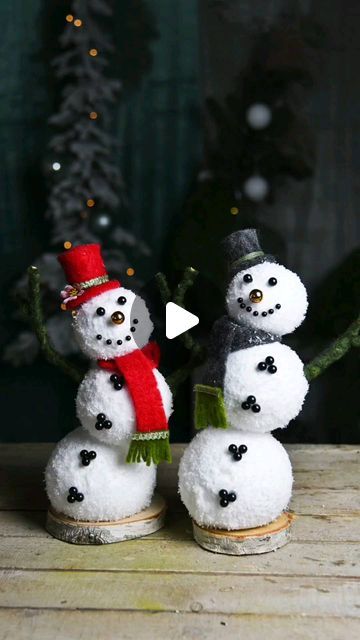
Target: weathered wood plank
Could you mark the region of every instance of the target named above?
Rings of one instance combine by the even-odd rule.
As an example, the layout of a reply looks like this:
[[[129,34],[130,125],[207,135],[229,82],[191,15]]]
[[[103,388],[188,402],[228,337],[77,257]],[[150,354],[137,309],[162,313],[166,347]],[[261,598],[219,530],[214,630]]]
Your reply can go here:
[[[327,542],[353,542],[360,541],[360,514],[358,515],[343,515],[339,516],[333,515],[308,515],[300,516],[294,521],[292,531],[292,541],[298,541],[315,542],[320,540]],[[0,537],[49,537],[44,527],[46,516],[46,511],[0,511]],[[184,508],[174,511],[171,507],[167,514],[165,527],[156,533],[143,540],[145,541],[153,539],[170,540],[192,540],[192,523]]]
[[[310,489],[300,489],[294,491],[291,501],[290,507],[296,514],[323,515],[329,514],[340,515],[354,514],[358,515],[360,512],[360,491],[346,490]]]
[[[352,463],[357,464],[360,458],[360,447],[356,445],[327,445],[295,444],[286,444],[285,447],[288,452],[293,463],[299,470],[315,470],[331,468],[335,464],[336,466],[344,462],[347,464]],[[0,445],[0,455],[3,462],[2,467],[23,469],[25,463],[28,468],[38,468],[42,470],[56,443],[6,443]],[[172,468],[177,468],[180,459],[187,444],[172,444],[173,461],[172,465],[161,465],[159,468],[159,478],[167,477],[167,469]]]
[[[0,446],[0,508],[23,508],[46,509],[47,501],[44,490],[44,481],[43,472],[50,452],[54,445],[50,444],[17,444],[6,444]],[[290,445],[287,448],[293,463],[295,478],[295,489],[313,491],[317,489],[351,490],[357,493],[359,482],[359,448],[354,446]],[[158,483],[159,491],[167,495],[173,494],[177,486],[177,475],[178,463],[184,449],[184,444],[173,445],[173,463],[169,465],[160,465],[158,471]]]
[[[310,446],[308,458],[305,449],[291,452],[294,458],[295,502],[290,506],[301,513],[332,514],[360,510],[360,496],[359,487],[360,471],[359,456],[356,448],[335,447],[340,459],[333,460],[333,450],[322,453],[322,447],[319,447],[318,456]],[[39,449],[30,446],[29,453],[23,452],[23,445],[1,445],[0,456],[3,460],[0,476],[0,509],[46,509],[48,502],[44,491],[43,474],[48,445],[36,445]],[[184,445],[174,445],[175,453],[172,465],[160,465],[158,472],[158,490],[166,496],[174,496],[177,489],[177,463]],[[317,461],[317,465],[312,464]]]
[[[332,515],[313,515],[303,516],[301,515],[294,521],[292,531],[292,541],[312,541],[337,542],[355,542],[360,541],[360,514],[354,516],[345,514],[340,516]]]
[[[299,514],[312,515],[340,515],[355,514],[360,512],[360,491],[348,489],[337,490],[312,488],[314,489],[301,489],[295,490],[291,501],[290,508]],[[25,480],[23,482],[9,483],[4,483],[0,491],[0,510],[19,510],[32,509],[37,511],[47,509],[48,501],[40,483],[31,484]],[[167,499],[173,499],[177,487],[163,487],[159,486],[159,493]]]
[[[66,608],[159,611],[169,611],[235,614],[276,615],[349,616],[360,617],[360,586],[354,579],[324,578],[309,578],[219,575],[215,580],[213,575],[168,574],[148,573],[139,577],[136,573],[66,572],[42,571],[0,571],[0,606],[13,606],[37,608]]]
[[[134,637],[156,640],[160,638],[171,638],[171,640],[231,640],[248,637],[252,640],[301,640],[307,639],[326,640],[359,640],[359,621],[351,618],[329,618],[298,616],[287,616],[219,615],[192,613],[188,614],[160,612],[151,613],[135,612],[93,611],[18,609],[0,610],[0,640],[28,640],[32,638],[39,640],[97,640],[134,640]]]
[[[2,539],[0,550],[0,569],[44,569],[113,571],[164,572],[216,573],[278,575],[359,576],[360,545],[353,543],[326,543],[320,540],[316,543],[293,542],[274,553],[261,556],[237,557],[213,554],[204,551],[191,540],[148,540],[145,544],[135,540],[124,542],[119,545],[106,545],[102,547],[70,546],[54,539],[40,538],[27,538],[26,543],[19,545],[17,538]]]

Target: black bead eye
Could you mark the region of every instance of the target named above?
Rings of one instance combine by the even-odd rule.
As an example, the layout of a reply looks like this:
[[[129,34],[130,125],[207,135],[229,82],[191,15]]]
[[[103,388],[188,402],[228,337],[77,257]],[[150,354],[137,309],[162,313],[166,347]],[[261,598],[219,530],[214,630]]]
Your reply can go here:
[[[249,283],[253,281],[253,279],[251,275],[249,274],[245,274],[243,278],[243,281],[247,283]]]
[[[105,309],[102,307],[98,307],[96,311],[97,315],[101,316],[105,315]]]
[[[271,286],[275,286],[277,283],[277,279],[275,277],[271,277],[268,281],[268,284]]]
[[[117,301],[119,305],[124,305],[127,301],[125,297],[124,296],[120,296]]]

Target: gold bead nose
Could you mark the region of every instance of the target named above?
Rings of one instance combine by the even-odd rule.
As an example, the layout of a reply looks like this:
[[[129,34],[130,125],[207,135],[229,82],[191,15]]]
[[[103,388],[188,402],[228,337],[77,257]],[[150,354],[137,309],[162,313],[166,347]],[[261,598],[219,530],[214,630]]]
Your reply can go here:
[[[257,303],[261,302],[263,298],[263,294],[261,290],[255,289],[254,289],[250,292],[249,297],[250,301],[253,303]]]
[[[120,311],[116,311],[112,313],[111,318],[112,322],[119,325],[123,323],[125,319],[125,318],[124,314]]]

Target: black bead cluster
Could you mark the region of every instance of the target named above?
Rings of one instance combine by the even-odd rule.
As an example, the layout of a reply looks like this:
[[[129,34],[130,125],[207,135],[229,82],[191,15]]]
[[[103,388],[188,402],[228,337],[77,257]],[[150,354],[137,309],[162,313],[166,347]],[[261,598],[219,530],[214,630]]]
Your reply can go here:
[[[94,427],[98,430],[106,429],[110,429],[112,427],[112,423],[111,421],[106,419],[106,415],[103,413],[99,413],[97,416],[97,421]]]
[[[237,498],[236,493],[233,491],[228,492],[227,490],[223,489],[221,489],[218,494],[220,498],[220,506],[222,507],[226,507],[228,506],[230,502],[234,502]]]
[[[110,376],[110,380],[113,385],[113,388],[116,390],[120,390],[123,388],[124,384],[124,379],[118,375],[117,374],[113,374]]]
[[[249,395],[246,401],[243,402],[241,406],[245,410],[249,410],[251,407],[251,409],[254,413],[258,413],[262,410],[261,409],[260,405],[256,403],[256,399],[255,396]]]
[[[85,466],[89,466],[90,462],[96,458],[96,452],[91,450],[92,451],[88,451],[84,449],[80,451],[80,455],[82,463]]]
[[[247,446],[243,444],[239,446],[235,444],[230,444],[228,448],[229,453],[231,453],[233,458],[235,461],[239,461],[242,459],[242,455],[246,453],[247,451]]]
[[[277,368],[274,363],[274,358],[271,356],[267,356],[265,360],[265,362],[261,362],[258,364],[258,368],[261,372],[266,370],[270,373],[273,374],[277,372]]]
[[[70,487],[69,490],[69,494],[67,497],[67,501],[70,503],[74,503],[75,501],[82,502],[84,499],[84,494],[80,492],[77,491],[79,490],[75,487]]]

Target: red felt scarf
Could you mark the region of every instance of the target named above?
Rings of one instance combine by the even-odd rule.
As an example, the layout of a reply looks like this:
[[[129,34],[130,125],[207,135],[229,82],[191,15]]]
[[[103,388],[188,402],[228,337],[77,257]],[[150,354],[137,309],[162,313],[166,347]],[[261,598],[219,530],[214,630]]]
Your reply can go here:
[[[149,343],[143,350],[137,349],[126,355],[110,360],[98,360],[99,367],[118,373],[124,377],[129,392],[134,404],[137,424],[136,428],[138,433],[146,433],[167,430],[168,425],[161,397],[153,370],[158,362],[158,347],[153,343]]]

